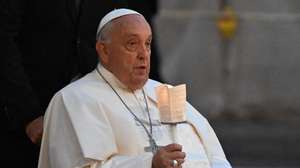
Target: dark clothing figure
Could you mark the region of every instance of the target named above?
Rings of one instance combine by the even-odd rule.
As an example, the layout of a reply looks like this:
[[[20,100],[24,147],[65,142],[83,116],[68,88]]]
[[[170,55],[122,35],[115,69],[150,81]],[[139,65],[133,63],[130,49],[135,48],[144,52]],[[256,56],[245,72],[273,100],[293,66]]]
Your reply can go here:
[[[0,62],[0,95],[1,143],[1,149],[4,156],[2,163],[7,163],[13,167],[33,168],[37,166],[39,149],[37,145],[33,145],[26,136],[25,132],[25,128],[27,124],[39,116],[43,115],[52,96],[59,90],[69,83],[73,78],[79,74],[83,75],[93,70],[98,62],[95,49],[95,37],[97,26],[101,18],[108,12],[115,8],[124,7],[129,7],[125,0],[60,0],[51,0],[46,1],[40,0],[0,0],[0,47],[1,51]]]
[[[163,80],[160,74],[160,60],[159,51],[157,46],[157,42],[155,36],[156,33],[155,32],[154,19],[158,12],[158,4],[157,0],[129,0],[129,8],[134,10],[142,14],[148,22],[150,25],[152,29],[153,36],[151,56],[151,63],[150,78],[156,80],[163,82]]]

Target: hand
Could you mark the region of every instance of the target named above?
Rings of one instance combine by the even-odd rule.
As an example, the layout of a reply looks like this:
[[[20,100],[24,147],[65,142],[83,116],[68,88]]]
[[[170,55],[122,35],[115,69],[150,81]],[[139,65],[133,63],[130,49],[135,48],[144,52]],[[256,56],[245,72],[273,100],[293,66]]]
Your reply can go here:
[[[26,133],[27,135],[34,144],[38,144],[41,140],[43,131],[43,116],[41,116],[32,121],[28,124],[27,123],[26,129]]]
[[[172,161],[175,160],[178,162],[178,166],[174,167],[177,168],[182,168],[182,166],[181,166],[184,161],[185,155],[187,155],[183,152],[182,151],[182,146],[178,144],[173,143],[166,146],[162,147],[157,151],[153,157],[152,164],[152,168],[175,168],[173,167],[172,166]]]

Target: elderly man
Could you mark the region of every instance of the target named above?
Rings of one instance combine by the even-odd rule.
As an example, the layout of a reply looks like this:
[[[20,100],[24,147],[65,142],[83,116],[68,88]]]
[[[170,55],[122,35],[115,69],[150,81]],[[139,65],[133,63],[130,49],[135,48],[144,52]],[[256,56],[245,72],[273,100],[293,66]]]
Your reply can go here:
[[[161,83],[148,79],[150,61],[152,33],[149,25],[141,14],[129,9],[116,9],[107,14],[101,21],[97,33],[96,49],[100,59],[100,63],[96,69],[84,77],[61,90],[54,96],[47,110],[45,117],[45,125],[39,164],[39,168],[81,168],[85,167],[100,168],[169,168],[173,167],[180,168],[227,168],[231,167],[213,130],[205,118],[187,102],[187,122],[178,124],[176,129],[177,140],[174,144],[171,126],[160,122],[160,117],[153,89]]]

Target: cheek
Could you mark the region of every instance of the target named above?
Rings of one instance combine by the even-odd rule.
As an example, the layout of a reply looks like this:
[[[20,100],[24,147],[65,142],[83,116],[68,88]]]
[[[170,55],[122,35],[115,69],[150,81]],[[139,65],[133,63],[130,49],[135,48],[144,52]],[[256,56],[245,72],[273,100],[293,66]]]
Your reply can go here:
[[[124,59],[121,63],[120,61],[120,66],[122,66],[123,72],[120,73],[131,73],[133,71],[135,63],[135,59],[133,59],[133,57],[129,55],[122,55],[126,57],[126,59]]]
[[[137,65],[137,60],[138,62],[136,54],[132,53],[126,53],[128,54],[124,54],[125,59],[124,60],[124,64],[125,64],[127,68],[133,68],[136,63]]]
[[[114,61],[115,66],[119,68],[118,69],[122,70],[123,69],[124,71],[124,67],[126,69],[133,63],[131,57],[132,57],[130,53],[126,52],[125,50],[121,48],[117,48],[116,50],[116,47],[113,51],[113,54],[112,54],[114,58],[113,63]]]

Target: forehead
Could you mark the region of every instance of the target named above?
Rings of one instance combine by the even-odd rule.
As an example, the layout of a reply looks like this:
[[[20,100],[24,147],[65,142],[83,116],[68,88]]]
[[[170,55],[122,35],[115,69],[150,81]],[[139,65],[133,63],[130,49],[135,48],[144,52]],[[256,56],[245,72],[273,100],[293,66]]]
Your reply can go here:
[[[140,15],[132,14],[133,15],[129,15],[123,16],[115,20],[114,21],[113,26],[114,24],[113,29],[117,32],[115,32],[112,34],[118,33],[116,34],[121,33],[121,35],[138,35],[151,36],[151,29],[147,21],[141,16]]]

